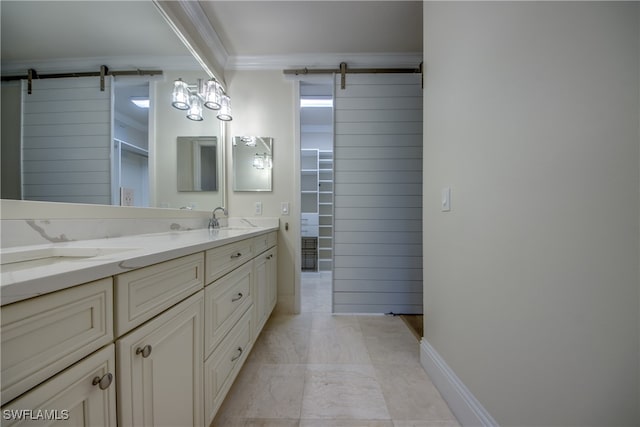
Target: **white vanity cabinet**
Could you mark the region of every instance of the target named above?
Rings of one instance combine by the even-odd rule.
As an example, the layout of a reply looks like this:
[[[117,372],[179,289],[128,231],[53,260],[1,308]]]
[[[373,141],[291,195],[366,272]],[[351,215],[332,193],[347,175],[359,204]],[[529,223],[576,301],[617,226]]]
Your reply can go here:
[[[203,426],[203,390],[202,386],[203,360],[202,340],[203,292],[201,291],[116,341],[117,367],[118,425],[122,427],[127,426]]]
[[[40,417],[38,425],[137,426],[209,426],[276,303],[277,232],[273,231],[237,240],[209,249],[143,267],[1,307],[2,405],[3,425],[33,424],[33,417]],[[41,420],[43,416],[51,418],[51,422]]]
[[[116,406],[116,388],[114,383],[115,365],[115,356],[114,345],[112,344],[95,353],[45,382],[2,408],[3,418],[2,426],[43,425],[63,424],[77,426],[104,426],[117,427]]]

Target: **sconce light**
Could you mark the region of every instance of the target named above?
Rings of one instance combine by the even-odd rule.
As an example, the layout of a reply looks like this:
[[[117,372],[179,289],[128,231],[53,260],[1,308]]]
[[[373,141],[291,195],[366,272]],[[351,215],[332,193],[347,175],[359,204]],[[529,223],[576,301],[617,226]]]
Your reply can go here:
[[[240,138],[242,142],[244,142],[246,146],[255,147],[256,145],[256,137],[254,136],[244,136]]]
[[[232,120],[231,109],[230,98],[226,95],[222,95],[220,105],[220,109],[217,115],[217,119],[224,121],[230,121]]]
[[[272,167],[272,159],[270,155],[266,153],[262,154],[256,153],[256,154],[253,159],[253,167],[257,169],[271,169]]]
[[[203,106],[211,110],[219,110],[217,117],[220,121],[232,121],[230,99],[223,91],[222,87],[216,80],[212,79],[203,84],[202,80],[198,78],[197,85],[189,85],[181,79],[174,81],[174,88],[172,94],[172,106],[180,110],[188,110],[187,118],[196,121],[202,121]]]

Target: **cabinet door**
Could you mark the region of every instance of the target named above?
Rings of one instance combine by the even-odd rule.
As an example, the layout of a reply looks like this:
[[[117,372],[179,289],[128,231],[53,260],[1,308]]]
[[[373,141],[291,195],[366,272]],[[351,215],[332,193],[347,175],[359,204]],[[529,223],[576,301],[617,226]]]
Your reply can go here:
[[[268,317],[275,307],[277,300],[277,247],[273,247],[267,254],[267,280],[268,294],[267,317]]]
[[[115,375],[115,356],[114,345],[111,344],[50,379],[2,408],[3,426],[35,425],[94,426],[117,426],[116,417],[116,394],[114,381]]]
[[[257,337],[266,322],[267,318],[268,303],[269,297],[267,264],[268,262],[268,253],[264,253],[254,259],[254,265],[255,272],[254,282],[255,288],[254,292],[255,300],[254,306],[255,316],[255,326],[254,337]]]
[[[145,324],[116,342],[118,369],[118,388],[119,426],[201,426],[203,422],[203,386],[202,382],[203,370],[203,290]]]
[[[254,264],[255,272],[255,300],[256,326],[255,337],[261,331],[269,317],[275,305],[277,297],[277,248],[274,247],[255,258]]]

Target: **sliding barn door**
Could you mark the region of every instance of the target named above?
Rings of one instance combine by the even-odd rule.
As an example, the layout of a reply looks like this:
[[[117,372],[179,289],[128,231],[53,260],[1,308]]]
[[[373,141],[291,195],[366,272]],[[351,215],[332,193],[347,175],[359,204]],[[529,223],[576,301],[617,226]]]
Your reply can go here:
[[[334,289],[333,312],[400,313],[422,313],[422,93],[420,76],[408,74],[347,74],[346,89],[340,89],[340,75],[335,76],[335,226]]]
[[[105,91],[100,91],[100,77],[33,80],[32,94],[27,94],[27,81],[22,81],[22,195],[24,200],[33,200],[101,204],[111,204],[111,110],[112,106],[111,77],[105,78]]]

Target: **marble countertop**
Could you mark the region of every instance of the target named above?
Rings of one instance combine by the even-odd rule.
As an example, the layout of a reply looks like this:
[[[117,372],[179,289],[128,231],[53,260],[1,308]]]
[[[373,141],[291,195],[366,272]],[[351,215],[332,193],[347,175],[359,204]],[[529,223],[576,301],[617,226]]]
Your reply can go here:
[[[161,262],[206,250],[276,230],[279,226],[261,226],[259,227],[241,227],[223,228],[214,230],[202,229],[127,236],[122,237],[25,246],[3,249],[1,254],[5,261],[14,253],[27,250],[59,248],[61,252],[78,250],[79,253],[93,253],[98,255],[87,257],[71,257],[45,265],[38,265],[38,260],[27,268],[18,269],[12,268],[12,264],[6,264],[1,268],[0,295],[2,305],[30,298]]]

